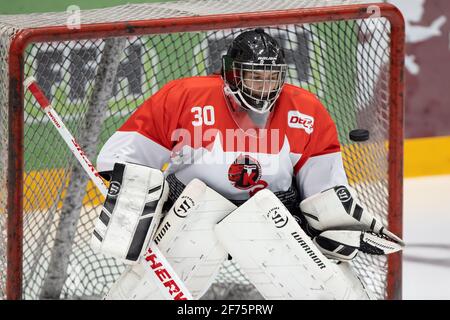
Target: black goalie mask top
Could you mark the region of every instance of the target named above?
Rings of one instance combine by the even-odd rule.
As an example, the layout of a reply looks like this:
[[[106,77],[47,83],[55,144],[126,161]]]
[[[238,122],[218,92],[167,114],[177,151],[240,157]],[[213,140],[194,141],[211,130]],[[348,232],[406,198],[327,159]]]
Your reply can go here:
[[[225,95],[232,99],[241,107],[252,112],[257,118],[265,115],[272,110],[275,103],[280,93],[286,78],[287,67],[283,50],[275,40],[262,29],[254,29],[256,30],[246,31],[237,36],[229,47],[227,54],[223,56],[223,77],[225,81]]]

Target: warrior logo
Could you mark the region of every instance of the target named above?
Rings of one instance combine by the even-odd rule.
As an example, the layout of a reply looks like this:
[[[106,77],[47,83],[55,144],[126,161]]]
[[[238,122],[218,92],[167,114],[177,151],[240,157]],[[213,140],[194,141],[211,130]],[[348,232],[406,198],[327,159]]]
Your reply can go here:
[[[344,186],[340,186],[334,188],[337,195],[340,201],[344,203],[349,201],[353,198],[352,197],[348,189]]]
[[[184,195],[179,198],[175,204],[173,211],[177,216],[181,218],[185,218],[187,215],[189,210],[195,206],[195,204],[193,200],[189,197]]]
[[[262,172],[261,167],[257,160],[254,159],[247,155],[240,155],[233,163],[229,168],[228,173],[228,178],[233,185],[235,187],[242,190],[246,190],[253,189],[249,191],[250,196],[252,196],[261,190],[268,186],[267,182],[261,179]]]
[[[270,209],[267,214],[267,217],[270,217],[274,223],[277,229],[278,228],[282,228],[287,224],[288,220],[288,216],[284,214],[284,213],[279,207],[275,207],[271,209]]]
[[[121,187],[121,186],[120,182],[116,181],[112,181],[109,188],[108,192],[108,196],[113,197],[117,197],[120,191]]]

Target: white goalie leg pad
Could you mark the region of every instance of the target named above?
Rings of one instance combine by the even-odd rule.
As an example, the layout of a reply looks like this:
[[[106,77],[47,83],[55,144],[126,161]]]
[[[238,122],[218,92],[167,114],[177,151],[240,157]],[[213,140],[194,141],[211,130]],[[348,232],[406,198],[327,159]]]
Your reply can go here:
[[[103,299],[106,300],[164,300],[168,298],[161,291],[152,274],[152,264],[157,264],[158,262],[150,259],[146,261],[144,257],[139,263],[127,266],[126,270],[122,274],[118,280],[113,284],[108,293]],[[174,300],[183,300],[183,293],[176,289],[176,285],[172,282],[169,274],[163,269],[158,269],[156,273],[163,283],[166,288],[174,291]]]
[[[165,298],[162,292],[158,290],[156,283],[152,280],[151,275],[147,274],[144,269],[145,265],[142,263],[136,263],[138,264],[129,265],[119,278],[110,289],[108,293],[104,298],[104,300],[164,300]],[[152,290],[141,290],[141,286],[148,288],[152,288]]]
[[[354,292],[354,297],[350,299],[372,300],[376,300],[376,296],[370,289],[366,288],[360,278],[358,277],[351,264],[347,262],[342,262],[336,265],[337,267],[342,273],[351,288],[352,292]]]
[[[194,298],[199,299],[209,287],[219,271],[222,264],[226,259],[228,254],[218,240],[214,231],[214,226],[222,219],[232,211],[236,209],[235,205],[197,179],[193,179],[186,187],[162,221],[153,239],[161,252],[184,283]],[[148,261],[143,258],[139,264],[141,268],[131,268],[127,270],[131,275],[124,275],[113,287],[108,295],[107,299],[113,299],[118,296],[122,299],[162,299],[155,284],[149,275],[144,274],[149,270],[152,261]],[[140,278],[135,276],[141,271]]]
[[[356,286],[338,266],[322,254],[309,237],[305,233],[282,203],[271,191],[264,189],[256,194],[246,202],[216,225],[215,231],[220,241],[265,299],[368,299],[368,295],[361,286]]]
[[[91,246],[95,251],[118,259],[127,263],[135,263],[144,252],[151,236],[153,235],[161,219],[162,207],[168,196],[169,188],[162,171],[145,166],[129,163],[116,163],[114,169],[107,196],[101,212],[96,222],[93,234],[91,238]]]
[[[219,242],[214,231],[214,226],[228,214],[236,209],[235,205],[198,179],[193,179],[186,187],[164,219],[154,239],[162,253],[169,261],[174,269],[184,282],[194,298],[199,298],[204,294],[211,284],[228,254]]]

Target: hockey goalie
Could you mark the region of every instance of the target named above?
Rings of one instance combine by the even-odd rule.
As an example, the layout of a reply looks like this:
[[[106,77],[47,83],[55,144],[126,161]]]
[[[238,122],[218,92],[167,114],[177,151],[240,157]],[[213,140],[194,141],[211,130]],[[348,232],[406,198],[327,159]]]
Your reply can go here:
[[[224,56],[221,73],[208,76],[185,78],[171,81],[143,103],[104,145],[97,159],[98,170],[110,180],[108,195],[92,235],[92,246],[98,251],[129,263],[128,268],[110,290],[106,299],[163,299],[155,284],[147,277],[145,264],[152,260],[147,250],[149,243],[155,243],[194,297],[200,299],[211,284],[224,261],[231,256],[265,299],[370,299],[372,295],[355,274],[350,263],[360,252],[384,255],[403,249],[403,241],[390,232],[364,207],[355,191],[348,183],[342,160],[336,127],[326,109],[313,93],[284,82],[288,70],[283,51],[277,42],[262,29],[246,30],[235,38]]]

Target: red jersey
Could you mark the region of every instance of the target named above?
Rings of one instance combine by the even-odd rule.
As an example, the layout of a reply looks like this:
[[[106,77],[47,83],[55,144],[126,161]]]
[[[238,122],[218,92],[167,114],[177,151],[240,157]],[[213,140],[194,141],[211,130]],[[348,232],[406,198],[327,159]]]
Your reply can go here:
[[[229,108],[223,91],[224,81],[219,75],[186,78],[171,81],[155,94],[144,102],[105,144],[98,157],[97,164],[99,171],[111,171],[115,162],[125,161],[139,163],[156,168],[162,168],[164,164],[169,164],[166,174],[174,174],[177,179],[186,184],[194,178],[198,178],[227,198],[233,200],[245,200],[261,189],[268,188],[274,192],[285,191],[290,188],[294,179],[303,198],[338,184],[348,184],[343,167],[336,127],[326,109],[314,94],[290,84],[285,84],[275,106],[267,126],[263,129],[243,130],[236,123]]]

